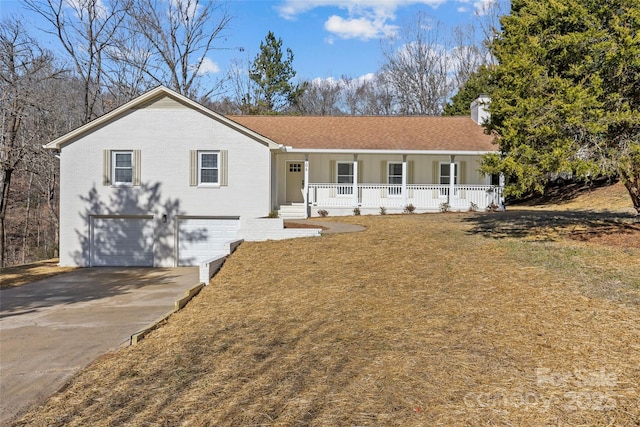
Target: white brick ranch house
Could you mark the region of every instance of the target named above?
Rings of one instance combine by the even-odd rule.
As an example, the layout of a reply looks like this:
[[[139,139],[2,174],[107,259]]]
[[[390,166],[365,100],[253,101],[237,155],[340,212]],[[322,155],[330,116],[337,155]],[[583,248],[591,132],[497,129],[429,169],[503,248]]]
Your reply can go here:
[[[483,101],[474,103],[474,119],[465,117],[360,117],[222,116],[166,88],[159,87],[48,144],[47,148],[59,151],[61,160],[60,201],[60,264],[67,266],[100,266],[115,265],[168,267],[197,264],[237,239],[254,240],[275,239],[318,234],[318,230],[282,229],[282,219],[265,219],[270,212],[279,211],[282,217],[306,218],[323,209],[331,215],[351,215],[357,206],[363,214],[377,214],[383,206],[388,213],[400,212],[411,203],[417,212],[436,211],[446,201],[454,210],[481,209],[499,201],[501,187],[495,178],[481,176],[477,170],[481,155],[497,150],[478,122],[486,118]]]

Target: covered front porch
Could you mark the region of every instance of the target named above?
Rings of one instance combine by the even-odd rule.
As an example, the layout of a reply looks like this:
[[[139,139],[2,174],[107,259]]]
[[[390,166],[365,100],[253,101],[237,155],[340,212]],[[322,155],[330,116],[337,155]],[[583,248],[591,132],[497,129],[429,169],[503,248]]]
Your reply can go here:
[[[484,177],[477,171],[481,153],[447,153],[440,152],[403,154],[399,153],[364,153],[346,154],[342,151],[333,153],[289,153],[276,156],[276,197],[278,201],[276,208],[282,218],[298,218],[319,216],[325,213],[331,216],[353,215],[356,208],[363,214],[400,213],[410,211],[418,213],[426,212],[484,210],[502,205],[502,183],[499,177]]]
[[[388,213],[397,212],[403,212],[412,207],[417,211],[434,211],[449,210],[453,211],[486,209],[492,205],[499,206],[501,199],[501,190],[500,186],[482,185],[467,185],[407,184],[405,188],[401,185],[377,184],[357,184],[356,188],[342,184],[312,184],[309,187],[308,203],[310,207],[327,210],[336,208],[352,210],[356,207],[360,208],[362,213],[378,213],[382,210]]]

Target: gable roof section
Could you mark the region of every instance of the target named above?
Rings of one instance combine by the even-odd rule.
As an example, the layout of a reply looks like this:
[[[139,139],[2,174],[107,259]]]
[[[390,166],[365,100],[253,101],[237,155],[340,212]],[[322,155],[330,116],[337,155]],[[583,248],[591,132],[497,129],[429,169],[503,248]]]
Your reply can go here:
[[[166,105],[170,105],[167,98],[178,103],[201,113],[242,133],[265,145],[271,149],[278,149],[279,145],[265,137],[221,115],[182,95],[163,86],[153,89],[127,103],[60,137],[45,145],[45,148],[52,149],[59,149],[64,145],[71,143],[88,133],[119,118],[131,110],[144,108],[159,101]]]
[[[346,150],[364,151],[371,150],[400,151],[458,152],[486,153],[497,151],[493,136],[485,134],[484,128],[478,125],[469,117],[397,116],[227,116],[232,120],[282,145],[293,148],[293,151]]]

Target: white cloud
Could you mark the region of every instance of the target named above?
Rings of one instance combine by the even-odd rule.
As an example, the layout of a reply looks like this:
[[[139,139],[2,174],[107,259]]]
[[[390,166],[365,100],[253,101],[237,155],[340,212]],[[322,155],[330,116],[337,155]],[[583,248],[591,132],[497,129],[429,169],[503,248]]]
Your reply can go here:
[[[176,11],[178,10],[185,14],[182,16],[187,19],[194,20],[201,9],[201,4],[200,6],[197,2],[193,2],[188,0],[169,0],[170,5],[172,10]]]
[[[437,6],[444,3],[447,0],[303,0],[284,0],[281,5],[276,8],[284,19],[293,19],[297,15],[301,14],[313,9],[321,7],[335,7],[348,10],[350,14],[365,10],[377,10],[379,14],[387,11],[393,14],[398,8],[415,4],[421,4],[433,6]]]
[[[493,7],[498,3],[498,0],[478,0],[473,2],[473,5],[475,9],[477,15],[483,16],[484,15]]]
[[[219,66],[217,63],[206,57],[205,57],[202,62],[198,70],[198,75],[202,75],[210,73],[218,73],[220,70]]]
[[[361,76],[357,78],[357,80],[362,82],[371,81],[375,79],[376,75],[375,73],[368,73],[366,74]]]
[[[304,0],[285,0],[277,9],[283,19],[294,19],[299,15],[314,9],[324,7],[331,7],[345,10],[345,16],[331,15],[324,24],[325,29],[332,34],[344,39],[355,39],[368,40],[374,38],[381,38],[394,36],[397,31],[398,27],[388,22],[396,20],[396,12],[398,8],[417,4],[429,5],[435,7],[445,2],[447,0]],[[335,39],[329,37],[328,42],[332,43]]]
[[[83,19],[83,16],[87,14],[87,10],[88,6],[86,2],[79,0],[65,0],[66,6],[72,9],[76,14],[78,19]],[[97,17],[104,19],[108,16],[108,9],[101,0],[97,0],[94,6]]]
[[[330,7],[344,10],[343,14],[334,13],[325,21],[324,28],[331,35],[324,40],[331,45],[335,42],[335,37],[345,39],[359,39],[364,41],[372,39],[392,37],[397,34],[398,26],[391,23],[396,20],[396,13],[399,8],[415,5],[423,5],[435,8],[449,0],[283,0],[276,8],[282,18],[290,20],[296,19],[297,16],[318,8]],[[477,15],[484,15],[497,4],[508,2],[508,0],[455,0],[459,5],[456,10],[461,13],[468,13],[472,7]]]
[[[339,16],[333,15],[325,22],[325,29],[331,33],[336,35],[341,38],[346,39],[359,38],[357,39],[366,40],[374,38],[386,37],[394,35],[397,30],[397,26],[385,24],[383,20],[372,20],[365,17],[345,19]]]
[[[325,78],[321,77],[317,77],[312,80],[312,84],[320,85],[325,84],[334,85],[338,85],[342,87],[346,87],[350,85],[358,85],[375,79],[376,75],[375,73],[368,73],[358,77],[346,79],[342,78],[327,77]]]

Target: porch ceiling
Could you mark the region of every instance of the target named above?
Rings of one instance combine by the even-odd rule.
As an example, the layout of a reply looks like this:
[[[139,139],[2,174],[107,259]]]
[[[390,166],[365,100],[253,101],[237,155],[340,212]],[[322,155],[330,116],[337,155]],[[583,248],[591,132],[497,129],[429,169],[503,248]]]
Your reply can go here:
[[[229,116],[230,119],[280,144],[292,147],[297,150],[397,150],[420,151],[461,151],[486,152],[497,151],[493,136],[485,134],[484,128],[478,125],[469,117],[384,116]]]

